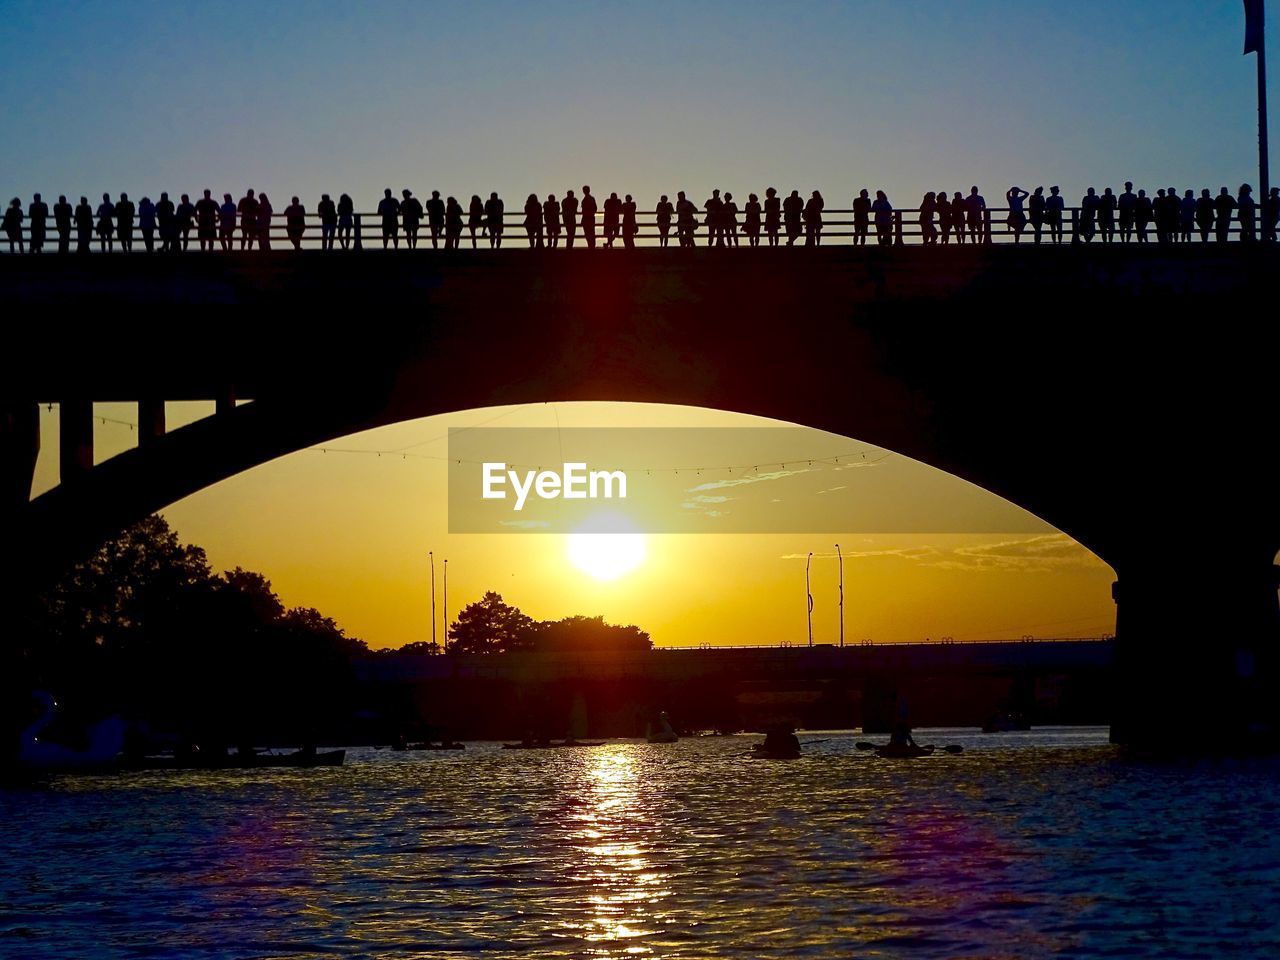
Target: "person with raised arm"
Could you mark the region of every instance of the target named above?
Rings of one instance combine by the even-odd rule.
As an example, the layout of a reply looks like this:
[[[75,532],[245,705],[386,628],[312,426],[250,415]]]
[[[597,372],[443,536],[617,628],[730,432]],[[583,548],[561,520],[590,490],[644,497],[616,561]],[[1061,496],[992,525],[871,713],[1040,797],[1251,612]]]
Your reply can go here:
[[[1008,225],[1013,234],[1015,245],[1020,243],[1020,239],[1027,222],[1024,210],[1024,201],[1031,195],[1014,184],[1006,193],[1006,202],[1009,210],[1007,220]]]

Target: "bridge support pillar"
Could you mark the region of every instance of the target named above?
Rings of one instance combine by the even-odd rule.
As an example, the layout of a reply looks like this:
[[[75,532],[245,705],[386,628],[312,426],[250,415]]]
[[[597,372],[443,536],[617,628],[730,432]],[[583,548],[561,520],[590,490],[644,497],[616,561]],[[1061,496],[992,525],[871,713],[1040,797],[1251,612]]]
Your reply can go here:
[[[61,401],[59,424],[60,478],[63,483],[72,482],[92,468],[94,456],[93,423],[93,405],[91,400],[76,399]]]
[[[234,391],[229,387],[220,390],[215,399],[215,414],[219,416],[233,412],[236,406],[236,399]]]
[[[1280,646],[1280,604],[1277,600],[1280,570],[1274,564],[1275,544],[1255,543],[1247,549],[1233,543],[1207,545],[1197,556],[1171,548],[1143,565],[1120,565],[1120,578],[1112,587],[1117,606],[1114,706],[1111,735],[1114,742],[1143,748],[1228,750],[1280,749],[1280,703],[1276,699]]]
[[[0,480],[3,484],[3,505],[0,509],[7,518],[23,508],[29,500],[35,468],[40,448],[39,407],[36,402],[17,402],[0,407]]]
[[[138,401],[139,446],[149,446],[164,435],[166,431],[166,407],[164,401],[152,398]]]

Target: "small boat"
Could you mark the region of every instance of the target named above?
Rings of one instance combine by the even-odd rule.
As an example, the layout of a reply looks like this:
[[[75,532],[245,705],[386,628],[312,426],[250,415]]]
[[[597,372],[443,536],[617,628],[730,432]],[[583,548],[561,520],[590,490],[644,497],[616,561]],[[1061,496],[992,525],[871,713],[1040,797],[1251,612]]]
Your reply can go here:
[[[768,747],[764,744],[753,744],[750,756],[757,759],[798,759],[801,755],[800,748],[777,747],[779,748]]]
[[[876,756],[895,759],[912,759],[932,755],[936,748],[932,745],[922,746],[915,746],[908,744],[895,745],[890,743],[882,746],[875,747]]]
[[[563,741],[526,741],[518,743],[504,743],[501,749],[516,750],[549,749],[572,747],[595,747],[604,745],[604,741],[597,741],[575,740],[570,739]]]
[[[666,744],[678,742],[679,737],[671,725],[666,711],[661,711],[658,718],[658,727],[656,731],[651,728],[646,731],[646,741],[651,744]]]
[[[412,751],[457,751],[466,750],[465,745],[459,742],[443,741],[439,743],[427,742],[408,744],[404,749]]]

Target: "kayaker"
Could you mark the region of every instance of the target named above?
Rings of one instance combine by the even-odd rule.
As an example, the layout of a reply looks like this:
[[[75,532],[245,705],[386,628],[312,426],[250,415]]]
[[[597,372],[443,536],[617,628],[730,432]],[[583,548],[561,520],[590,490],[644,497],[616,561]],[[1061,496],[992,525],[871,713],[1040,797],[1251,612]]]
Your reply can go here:
[[[914,740],[909,726],[905,720],[900,719],[896,722],[891,734],[889,744],[889,748],[905,748],[920,749],[918,744]]]
[[[800,743],[792,730],[785,727],[771,730],[767,732],[763,746],[763,751],[770,754],[800,754]]]

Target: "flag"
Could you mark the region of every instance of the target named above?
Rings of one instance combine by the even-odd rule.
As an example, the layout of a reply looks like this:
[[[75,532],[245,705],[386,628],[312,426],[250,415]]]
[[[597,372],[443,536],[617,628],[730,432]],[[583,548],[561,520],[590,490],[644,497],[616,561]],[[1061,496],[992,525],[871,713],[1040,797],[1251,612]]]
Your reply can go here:
[[[1245,12],[1245,31],[1244,54],[1262,51],[1264,41],[1264,0],[1244,0]]]

